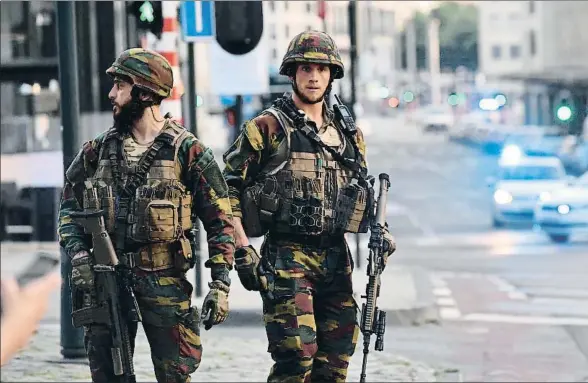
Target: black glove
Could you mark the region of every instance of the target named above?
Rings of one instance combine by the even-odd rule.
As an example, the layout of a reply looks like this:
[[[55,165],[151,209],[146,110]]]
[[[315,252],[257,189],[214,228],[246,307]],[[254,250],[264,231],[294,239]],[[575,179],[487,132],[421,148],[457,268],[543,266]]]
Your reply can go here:
[[[240,281],[245,288],[250,291],[263,291],[267,290],[267,279],[260,271],[261,258],[253,247],[251,245],[244,247],[242,247],[236,250],[234,255],[235,259],[235,268],[237,271]]]

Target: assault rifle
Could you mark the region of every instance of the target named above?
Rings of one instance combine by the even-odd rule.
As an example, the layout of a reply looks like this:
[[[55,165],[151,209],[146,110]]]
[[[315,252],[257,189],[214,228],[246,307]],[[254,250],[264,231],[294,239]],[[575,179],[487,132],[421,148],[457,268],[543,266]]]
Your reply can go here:
[[[366,299],[366,302],[362,304],[362,314],[361,318],[360,329],[363,335],[363,357],[362,370],[360,378],[360,382],[365,382],[366,375],[367,359],[369,351],[371,334],[376,334],[375,351],[382,351],[384,346],[384,335],[386,324],[386,313],[379,310],[376,304],[379,295],[381,282],[380,279],[384,264],[383,253],[383,232],[385,227],[385,223],[387,202],[387,194],[390,184],[389,178],[388,174],[382,173],[379,176],[379,192],[377,203],[376,214],[370,226],[370,237],[368,246],[369,250],[367,273],[368,277],[368,282],[366,286],[366,294],[361,297]]]
[[[75,309],[72,314],[73,323],[75,327],[93,324],[102,324],[110,327],[112,342],[111,350],[114,374],[118,376],[124,376],[124,383],[136,383],[127,321],[141,321],[140,311],[130,283],[130,269],[123,267],[120,263],[109,235],[106,230],[102,210],[86,209],[82,211],[72,212],[70,215],[73,220],[83,226],[86,232],[92,235],[96,298],[94,304],[84,304],[82,308]]]

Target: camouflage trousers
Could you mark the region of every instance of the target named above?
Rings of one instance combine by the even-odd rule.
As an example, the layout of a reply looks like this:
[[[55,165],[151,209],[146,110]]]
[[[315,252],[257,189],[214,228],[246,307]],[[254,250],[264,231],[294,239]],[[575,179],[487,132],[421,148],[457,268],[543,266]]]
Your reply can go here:
[[[297,243],[277,242],[269,239],[262,245],[262,252],[274,269],[270,274],[268,291],[262,293],[265,326],[269,344],[268,351],[275,362],[268,377],[267,382],[345,382],[350,358],[354,353],[358,341],[359,329],[357,318],[358,308],[354,299],[351,276],[353,265],[343,238],[336,247],[325,248],[313,247]]]
[[[134,289],[142,317],[142,325],[150,346],[153,365],[158,383],[182,383],[191,381],[190,376],[200,365],[202,350],[199,328],[199,317],[196,309],[190,306],[193,288],[184,275],[174,271],[144,272],[135,268],[137,276]],[[115,383],[120,381],[114,374],[111,353],[111,337],[109,329],[102,325],[86,326],[84,339],[92,376],[92,381],[96,383]],[[134,349],[138,323],[132,322],[128,324],[132,350]]]

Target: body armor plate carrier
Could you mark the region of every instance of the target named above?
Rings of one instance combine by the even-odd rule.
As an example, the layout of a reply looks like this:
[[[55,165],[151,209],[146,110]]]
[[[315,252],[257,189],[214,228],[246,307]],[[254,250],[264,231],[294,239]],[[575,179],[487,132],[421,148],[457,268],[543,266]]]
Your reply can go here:
[[[251,237],[262,236],[268,232],[289,234],[312,235],[339,235],[347,232],[354,233],[367,233],[369,219],[373,206],[373,190],[365,178],[366,171],[359,166],[361,155],[352,137],[340,133],[343,148],[338,152],[325,145],[314,131],[304,122],[303,117],[295,115],[281,103],[266,110],[276,118],[286,134],[277,155],[266,166],[255,182],[245,188],[241,200],[243,216],[243,224],[246,234]]]

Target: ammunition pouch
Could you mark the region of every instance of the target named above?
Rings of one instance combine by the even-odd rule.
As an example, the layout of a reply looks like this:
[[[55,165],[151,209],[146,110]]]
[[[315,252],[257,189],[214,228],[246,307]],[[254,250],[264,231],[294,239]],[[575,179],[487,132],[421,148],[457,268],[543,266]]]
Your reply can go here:
[[[337,233],[366,233],[369,228],[369,210],[372,206],[372,201],[370,201],[370,190],[358,184],[348,184],[339,190],[334,210],[334,221],[333,230]]]
[[[263,181],[259,181],[244,190],[241,202],[243,217],[243,226],[246,234],[250,237],[260,237],[267,233],[273,222],[275,213],[279,210],[280,204],[278,182],[276,176],[267,176]]]
[[[130,213],[127,218],[128,228],[128,238],[137,243],[161,243],[174,241],[180,238],[184,232],[192,228],[191,211],[192,197],[180,185],[172,184],[154,187],[148,186],[142,186],[137,189],[136,196],[131,205]]]
[[[110,233],[114,232],[115,226],[115,200],[112,187],[106,184],[102,181],[93,182],[89,180],[84,182],[83,201],[83,209],[92,209],[103,210],[105,214],[103,217],[106,230]]]
[[[74,306],[72,312],[72,322],[73,326],[77,328],[94,324],[102,324],[107,326],[111,325],[110,311],[107,305],[96,305],[92,306],[84,306],[79,309]]]
[[[292,182],[285,182],[285,190],[284,194],[287,195],[283,204],[284,206],[277,220],[277,231],[295,234],[310,235],[315,235],[323,233],[325,220],[324,215],[321,181],[320,179],[313,179],[304,176],[300,178],[296,177],[289,177]]]

